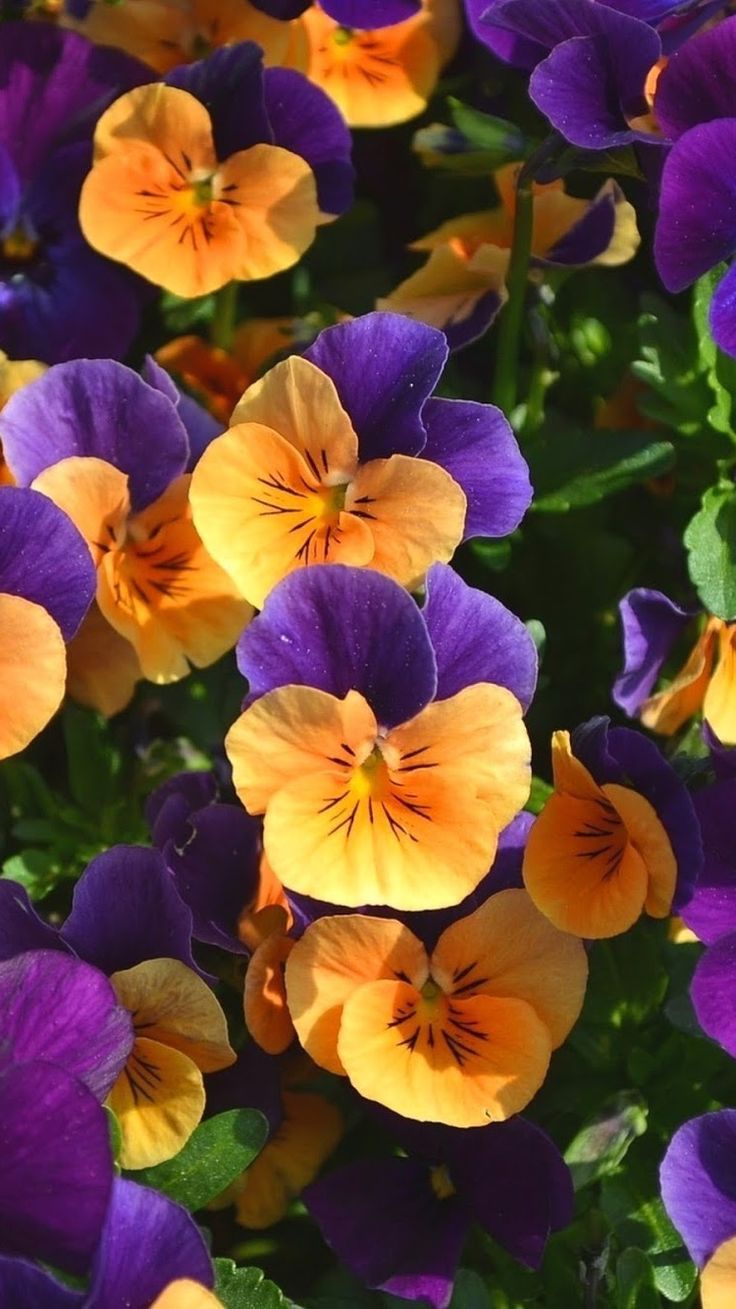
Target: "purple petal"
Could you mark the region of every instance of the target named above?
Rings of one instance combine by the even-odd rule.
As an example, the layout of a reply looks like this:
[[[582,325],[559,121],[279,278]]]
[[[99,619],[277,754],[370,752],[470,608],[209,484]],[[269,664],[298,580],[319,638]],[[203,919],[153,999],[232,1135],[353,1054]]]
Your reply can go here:
[[[261,823],[236,805],[215,803],[190,814],[187,824],[188,833],[183,844],[171,839],[163,846],[162,854],[179,894],[191,911],[194,938],[237,954],[247,952],[238,935],[238,920],[244,908],[252,901],[258,889],[261,851]]]
[[[635,717],[645,699],[649,696],[672,649],[694,615],[680,608],[659,591],[643,588],[637,588],[627,593],[619,605],[624,647],[624,668],[614,684],[613,699],[629,716]]]
[[[674,292],[682,290],[736,250],[736,171],[723,165],[723,161],[732,158],[736,147],[736,119],[725,119],[697,125],[685,133],[670,150],[664,165],[661,185],[659,211],[654,244],[655,261],[659,274],[667,289]]]
[[[719,739],[706,720],[702,726],[702,735],[705,743],[710,753],[711,760],[716,778],[720,780],[736,776],[736,748],[724,745]]]
[[[429,1166],[415,1159],[386,1158],[352,1162],[307,1187],[302,1198],[327,1243],[341,1261],[369,1286],[382,1289],[409,1299],[427,1299],[434,1309],[445,1309],[451,1299],[454,1276],[469,1225],[468,1212],[455,1196],[441,1201],[432,1192]]]
[[[35,911],[24,888],[11,880],[3,877],[0,881],[0,962],[30,950],[64,950],[64,944],[59,938],[57,930],[43,921]]]
[[[465,687],[480,682],[487,682],[506,687],[515,695],[525,709],[529,706],[535,690],[537,674],[537,656],[534,643],[522,622],[494,597],[470,587],[447,565],[435,564],[427,573],[426,600],[423,613],[437,663],[437,699],[448,699]]]
[[[468,315],[458,320],[451,320],[443,324],[442,329],[451,352],[456,352],[483,336],[497,316],[502,306],[502,300],[500,294],[494,290],[481,295]]]
[[[214,1280],[212,1265],[200,1232],[190,1215],[180,1206],[159,1193],[118,1177],[114,1183],[106,1221],[93,1269],[91,1287],[84,1309],[149,1309],[162,1290],[173,1280],[187,1278],[211,1288]]]
[[[118,1002],[114,991],[106,977],[94,967],[60,952],[43,950],[25,953],[0,964],[0,1011],[3,1015],[3,1039],[7,1042],[13,1061],[20,1064],[35,1061],[56,1064],[85,1083],[99,1100],[104,1099],[125,1064],[133,1043],[133,1031],[130,1015]]]
[[[683,919],[702,941],[710,946],[721,937],[736,932],[736,849],[734,845],[733,815],[736,804],[736,778],[732,777],[697,791],[693,797],[695,809],[700,823],[704,847],[704,866],[697,883],[693,897],[682,913]]]
[[[60,932],[61,937],[75,953],[107,974],[129,968],[145,960],[157,958],[176,958],[191,968],[196,968],[191,952],[192,914],[178,893],[161,853],[146,847],[116,845],[92,860],[75,887],[71,911]]]
[[[674,140],[696,124],[716,119],[736,117],[736,88],[733,75],[736,64],[736,18],[727,18],[712,28],[696,35],[671,57],[658,79],[654,107],[656,118],[666,136]]]
[[[465,0],[465,11],[471,31],[476,39],[493,51],[498,58],[515,67],[531,71],[560,39],[555,21],[558,11],[558,5],[550,6],[552,20],[551,31],[539,30],[539,39],[525,30],[524,14],[518,5],[507,0]]]
[[[145,381],[170,399],[176,408],[187,433],[190,454],[186,469],[187,473],[192,471],[204,451],[215,436],[222,434],[224,426],[190,396],[179,388],[170,375],[151,355],[147,353],[141,368],[141,375]]]
[[[228,1068],[207,1077],[206,1082],[208,1116],[239,1108],[254,1108],[260,1110],[268,1121],[271,1134],[278,1130],[284,1115],[281,1096],[282,1076],[282,1062],[277,1058],[264,1052],[254,1041],[250,1041],[238,1054],[236,1062]]]
[[[0,144],[0,230],[12,230],[17,220],[21,191],[20,179],[12,159],[6,147]]]
[[[179,65],[163,78],[166,83],[189,92],[205,106],[211,115],[217,159],[223,162],[231,155],[259,143],[273,143],[274,138],[265,103],[261,47],[248,41],[221,47],[212,51],[207,57],[194,63]]]
[[[177,774],[169,778],[150,795],[145,806],[145,816],[152,833],[153,843],[160,848],[171,838],[181,843],[186,837],[188,819],[192,813],[214,802],[218,795],[217,781],[212,771],[191,771]]]
[[[105,1216],[112,1182],[112,1160],[106,1116],[94,1096],[81,1082],[62,1069],[47,1063],[27,1063],[0,1071],[0,1248],[8,1253],[41,1259],[74,1273],[84,1273],[95,1250]],[[0,1273],[0,1303],[16,1308],[18,1301],[1,1296],[2,1278]]]
[[[107,461],[128,474],[133,508],[140,509],[157,499],[186,467],[189,453],[186,431],[171,401],[122,364],[105,360],[82,360],[58,365],[12,396],[0,415],[0,436],[8,463],[19,483],[27,485],[48,466],[70,456],[93,456]]]
[[[321,6],[330,17],[343,26],[351,28],[379,28],[393,25],[412,17],[421,10],[420,0],[324,0]]]
[[[498,537],[507,535],[518,526],[531,502],[532,494],[528,468],[509,423],[500,409],[495,406],[460,400],[430,399],[422,412],[428,439],[421,456],[444,467],[465,492],[468,502],[464,538],[479,536]]]
[[[723,351],[732,356],[736,355],[736,267],[732,267],[719,282],[712,297],[709,313],[709,321],[711,332],[716,343]]]
[[[355,172],[351,160],[352,137],[339,111],[324,92],[295,69],[266,69],[264,80],[267,111],[276,144],[302,157],[311,167],[316,179],[319,205],[324,214],[341,215],[353,203]]]
[[[0,1304],[6,1304],[14,1309],[82,1309],[83,1295],[62,1285],[41,1269],[23,1260],[0,1257]]]
[[[42,606],[57,623],[65,639],[70,640],[78,629],[95,594],[96,576],[89,550],[82,536],[66,514],[45,496],[29,489],[14,487],[0,487],[0,592],[23,597]]]
[[[291,684],[312,686],[342,698],[353,688],[367,699],[382,726],[392,727],[413,717],[434,697],[436,686],[435,658],[422,614],[406,591],[391,580],[373,571],[337,565],[319,565],[291,573],[271,591],[261,612],[245,631],[237,646],[238,667],[249,683],[252,699],[280,686]]]
[[[544,265],[581,266],[592,262],[608,248],[614,234],[616,221],[616,205],[624,196],[615,182],[613,186],[592,200],[587,210],[583,215],[538,262]]]
[[[324,330],[303,355],[333,379],[343,406],[349,415],[359,439],[360,458],[362,462],[396,453],[417,454],[423,449],[427,436],[420,412],[436,385],[449,353],[444,335],[435,329],[398,314],[375,312]]]
[[[733,997],[736,992],[736,932],[721,937],[705,951],[696,968],[691,987],[691,995],[698,1020],[704,1031],[721,1045],[732,1057],[736,1057],[736,1014],[733,1003]]]
[[[676,1132],[669,1146],[660,1170],[662,1197],[669,1216],[682,1237],[692,1258],[700,1268],[704,1265],[717,1247],[736,1233],[736,1110],[725,1110],[701,1116],[686,1123]]]

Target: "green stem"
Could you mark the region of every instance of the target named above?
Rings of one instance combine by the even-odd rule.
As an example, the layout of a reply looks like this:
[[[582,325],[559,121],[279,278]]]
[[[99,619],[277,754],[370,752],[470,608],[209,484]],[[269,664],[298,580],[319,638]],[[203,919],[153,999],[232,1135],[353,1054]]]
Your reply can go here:
[[[216,294],[215,310],[210,325],[210,338],[213,344],[225,350],[230,350],[236,325],[237,309],[238,285],[237,281],[231,281],[221,288]]]
[[[533,177],[526,169],[521,170],[517,184],[514,231],[506,282],[508,298],[500,317],[493,400],[508,416],[514,408],[517,400],[519,346],[526,294],[533,224]]]

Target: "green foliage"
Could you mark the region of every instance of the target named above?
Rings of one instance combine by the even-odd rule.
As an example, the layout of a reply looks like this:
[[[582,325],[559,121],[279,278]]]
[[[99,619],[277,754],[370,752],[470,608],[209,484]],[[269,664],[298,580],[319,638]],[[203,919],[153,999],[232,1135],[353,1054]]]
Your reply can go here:
[[[261,1270],[254,1267],[239,1267],[230,1259],[218,1258],[214,1260],[216,1275],[216,1293],[226,1309],[284,1309],[288,1304],[279,1288],[272,1282],[265,1278]]]
[[[691,521],[685,533],[684,543],[688,552],[688,566],[690,575],[705,609],[718,617],[728,620],[736,618],[736,487],[731,481],[711,488],[704,495],[701,508]]]
[[[156,1166],[136,1171],[130,1175],[136,1182],[156,1188],[194,1213],[221,1194],[233,1180],[254,1161],[267,1139],[268,1125],[264,1115],[254,1109],[237,1109],[224,1112],[202,1122],[179,1153],[172,1159]]]
[[[528,452],[532,479],[536,489],[534,508],[537,513],[559,513],[591,505],[636,483],[668,472],[674,464],[674,447],[670,442],[655,439],[652,433],[635,431],[577,430],[571,426],[556,423]]]
[[[576,1191],[601,1178],[616,1172],[634,1140],[646,1131],[648,1113],[646,1104],[637,1093],[628,1092],[619,1094],[597,1112],[593,1119],[578,1132],[565,1152],[565,1158],[570,1168]]]

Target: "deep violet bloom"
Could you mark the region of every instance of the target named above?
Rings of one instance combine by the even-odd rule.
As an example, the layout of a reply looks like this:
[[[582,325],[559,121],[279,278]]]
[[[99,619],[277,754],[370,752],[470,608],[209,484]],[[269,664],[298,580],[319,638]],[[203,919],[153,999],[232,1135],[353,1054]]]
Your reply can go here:
[[[466,1237],[475,1222],[529,1268],[539,1267],[548,1236],[571,1221],[573,1194],[570,1174],[554,1144],[539,1128],[518,1117],[503,1123],[465,1129],[413,1122],[383,1111],[379,1117],[394,1139],[407,1153],[406,1157],[364,1159],[345,1165],[306,1188],[303,1199],[327,1242],[344,1264],[368,1285],[410,1300],[426,1300],[436,1309],[445,1309],[451,1299],[454,1277]]]
[[[420,10],[420,0],[322,0],[321,7],[330,17],[344,27],[366,29],[389,26],[410,18]],[[312,0],[253,0],[256,7],[275,18],[284,20],[293,19],[310,7]]]
[[[677,1130],[669,1146],[660,1170],[661,1191],[667,1213],[680,1233],[694,1262],[702,1269],[720,1246],[736,1236],[736,1110],[726,1109],[698,1117],[687,1122]]]
[[[95,46],[77,34],[46,24],[3,24],[0,54],[0,347],[13,358],[35,358],[51,363],[80,356],[120,356],[126,352],[137,329],[143,284],[134,276],[93,252],[82,236],[76,216],[80,189],[91,162],[91,137],[96,117],[119,93],[150,79],[150,70],[120,51]]]
[[[106,1118],[100,1106],[125,1063],[134,1040],[130,1016],[118,1002],[111,985],[96,969],[54,951],[32,950],[0,963],[0,1011],[4,1017],[0,1054],[0,1253],[42,1258],[72,1273],[84,1273],[96,1246],[108,1202],[112,1180],[112,1159]]]
[[[170,1283],[179,1279],[188,1279],[208,1288],[214,1286],[213,1268],[203,1239],[194,1221],[183,1208],[158,1192],[117,1177],[113,1182],[110,1202],[92,1268],[89,1288],[86,1294],[64,1286],[44,1270],[24,1260],[0,1258],[0,1303],[13,1305],[14,1309],[150,1309],[156,1299]]]

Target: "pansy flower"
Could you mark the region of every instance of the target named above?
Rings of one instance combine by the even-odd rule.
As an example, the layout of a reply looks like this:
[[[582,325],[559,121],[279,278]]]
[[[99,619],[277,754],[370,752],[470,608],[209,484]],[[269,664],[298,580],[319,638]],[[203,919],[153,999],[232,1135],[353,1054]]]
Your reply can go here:
[[[187,1211],[159,1192],[116,1177],[93,1263],[87,1291],[80,1291],[64,1285],[44,1269],[20,1259],[0,1259],[0,1300],[4,1303],[36,1309],[221,1309],[221,1303],[210,1290],[214,1281],[213,1268],[203,1237]]]
[[[108,1104],[119,1119],[122,1136],[121,1162],[128,1168],[148,1167],[176,1155],[200,1121],[205,1108],[204,1073],[227,1067],[236,1057],[229,1044],[225,1016],[211,989],[196,970],[191,953],[192,915],[180,897],[159,853],[145,848],[116,846],[93,860],[75,887],[71,912],[58,932],[38,918],[20,886],[0,884],[0,951],[7,957],[32,945],[71,951],[108,975],[116,996],[133,1019],[133,1043],[124,1066],[106,1092]]]
[[[95,160],[80,197],[80,223],[90,245],[178,296],[191,297],[214,291],[231,281],[267,277],[292,266],[310,245],[322,218],[348,208],[352,194],[349,133],[327,97],[296,72],[281,69],[262,72],[260,47],[245,41],[168,75],[171,83],[140,86],[119,99],[99,118],[94,135]]]
[[[68,517],[37,492],[12,486],[0,486],[0,708],[0,759],[21,751],[46,725],[63,701],[67,667],[65,642],[75,636],[94,595],[94,575],[84,540]]]
[[[700,621],[700,631],[683,665],[663,689],[655,691],[655,686],[672,651],[697,618],[697,610],[684,610],[659,591],[639,587],[629,592],[620,603],[624,650],[624,668],[614,684],[613,699],[627,714],[640,718],[645,726],[664,735],[673,735],[690,719],[701,713],[720,740],[727,744],[736,744],[736,625],[706,614]]]
[[[524,883],[537,907],[559,928],[585,938],[608,938],[626,930],[645,912],[658,919],[680,911],[690,898],[702,864],[702,844],[698,821],[687,788],[651,741],[627,728],[610,728],[607,718],[597,718],[569,733],[556,731],[552,743],[554,790],[532,828],[526,847],[523,869]]]
[[[662,1195],[667,1213],[680,1233],[692,1258],[701,1271],[700,1293],[703,1309],[731,1309],[736,1295],[736,1205],[734,1180],[736,1176],[736,1110],[726,1109],[695,1118],[680,1127],[669,1145],[660,1173]]]
[[[19,484],[32,484],[66,512],[84,536],[97,573],[97,605],[105,622],[135,655],[140,675],[160,683],[184,678],[191,666],[206,667],[230,648],[252,612],[226,573],[208,555],[192,523],[188,494],[192,453],[188,434],[172,392],[178,397],[170,378],[154,365],[147,382],[120,363],[88,360],[58,365],[12,397],[0,415],[0,433],[8,465]],[[105,710],[108,704],[97,683],[113,683],[108,694],[114,699],[118,691],[119,660],[100,663],[101,654],[114,655],[114,648],[102,646],[95,630],[81,652],[92,679],[85,699]]]
[[[311,4],[292,26],[288,63],[302,71],[333,100],[351,127],[386,127],[409,120],[422,112],[435,88],[443,65],[450,61],[459,43],[461,24],[459,0],[422,0],[421,5],[341,3]],[[394,17],[402,8],[404,13],[398,22]],[[382,15],[392,17],[389,26]],[[349,12],[354,21],[344,21]]]
[[[588,968],[583,943],[557,929],[536,909],[525,890],[501,890],[468,916],[455,921],[441,933],[431,953],[401,921],[353,914],[321,918],[311,924],[293,948],[286,963],[286,990],[290,1014],[302,1046],[318,1065],[347,1078],[360,1095],[407,1117],[468,1128],[507,1118],[523,1109],[544,1083],[552,1051],[563,1042],[581,1012]]]
[[[387,1112],[379,1118],[406,1153],[401,1157],[361,1159],[343,1165],[309,1187],[303,1198],[329,1246],[345,1265],[367,1285],[405,1299],[426,1301],[435,1309],[446,1309],[452,1296],[454,1278],[468,1233],[476,1223],[518,1260],[533,1269],[539,1266],[549,1235],[572,1221],[573,1199],[571,1176],[557,1149],[542,1130],[520,1118],[504,1123],[465,1129],[416,1123]]]
[[[428,262],[377,304],[379,308],[395,310],[444,330],[451,348],[458,349],[484,333],[505,300],[505,285],[514,230],[518,164],[510,164],[496,171],[493,178],[500,200],[499,207],[451,219],[409,246],[411,250],[429,253]],[[534,269],[547,266],[575,267],[592,264],[613,267],[631,260],[639,246],[636,213],[614,181],[606,181],[592,202],[566,195],[561,180],[533,186],[533,227],[531,245]]]
[[[407,586],[420,582],[431,563],[448,560],[461,540],[475,535],[501,536],[516,528],[531,499],[527,468],[505,416],[494,406],[429,398],[447,357],[447,343],[440,332],[397,315],[375,313],[326,329],[302,356],[283,360],[246,391],[232,416],[230,430],[211,443],[195,470],[191,494],[195,525],[209,551],[252,603],[260,607],[271,590],[288,573],[319,563],[365,564]]]
[[[120,356],[127,350],[137,329],[143,283],[90,249],[79,228],[77,211],[80,188],[90,165],[92,128],[96,117],[114,96],[145,79],[146,68],[118,51],[99,49],[81,37],[44,23],[3,23],[0,56],[0,347],[17,359],[41,359],[50,363],[79,356]]]
[[[536,653],[521,622],[493,598],[467,587],[450,569],[438,564],[428,573],[426,606],[421,611],[405,591],[373,570],[318,565],[284,579],[239,643],[238,665],[250,682],[251,702],[225,739],[237,793],[251,814],[264,814],[264,851],[275,874],[287,889],[343,905],[386,904],[405,910],[436,908],[457,902],[473,890],[492,864],[499,833],[526,802],[529,786],[529,744],[522,717],[536,682]]]

